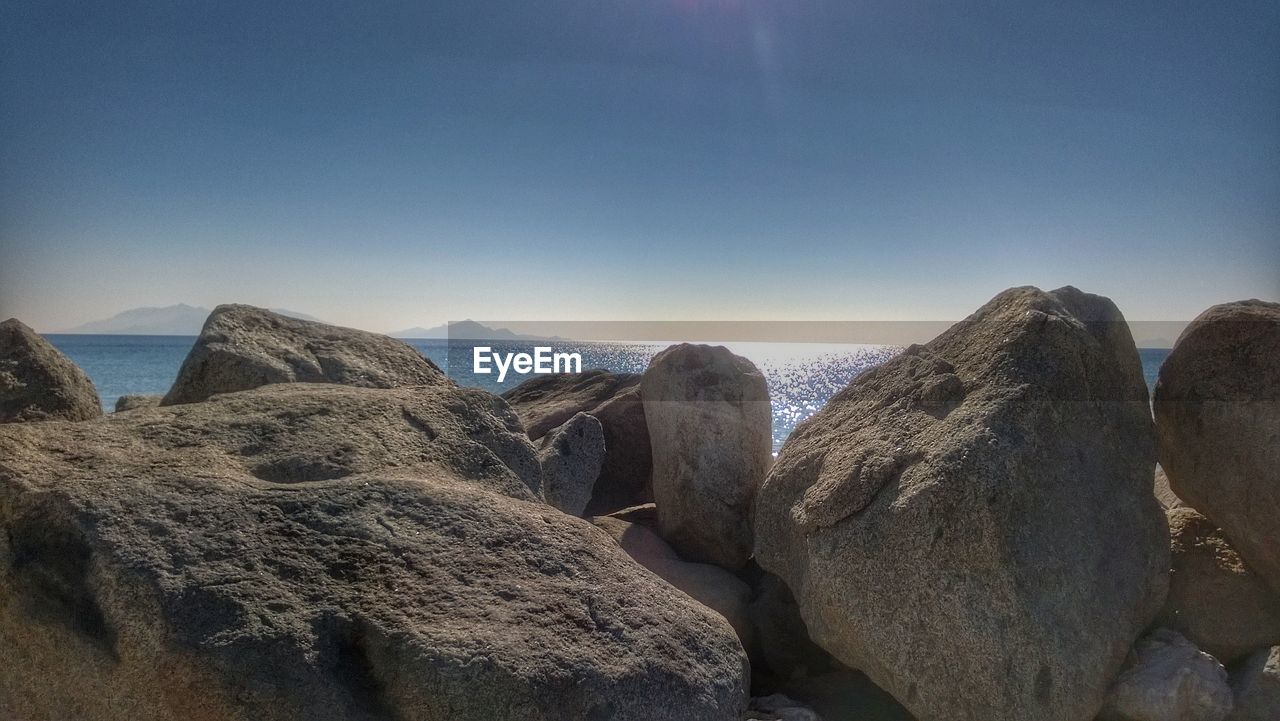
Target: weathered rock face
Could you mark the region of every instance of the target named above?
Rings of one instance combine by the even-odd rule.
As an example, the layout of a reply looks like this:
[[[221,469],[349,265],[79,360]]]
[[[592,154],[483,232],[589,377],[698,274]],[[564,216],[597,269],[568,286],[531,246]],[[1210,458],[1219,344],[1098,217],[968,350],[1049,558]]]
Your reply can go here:
[[[603,431],[600,422],[594,417],[581,412],[543,437],[539,457],[543,471],[544,498],[547,502],[566,513],[577,516],[582,515],[590,499],[598,477],[605,450]]]
[[[578,374],[557,374],[534,377],[502,395],[520,417],[531,439],[536,440],[577,413],[584,412],[598,419],[603,427],[606,448],[599,477],[586,511],[586,515],[603,515],[619,509],[652,501],[652,457],[648,431],[638,387],[640,376],[633,374],[616,374],[597,369]]]
[[[606,450],[601,469],[587,513],[598,515],[653,501],[652,474],[652,451],[644,408],[637,385],[621,391],[592,410],[591,414],[600,420],[604,431]]]
[[[1162,507],[1167,510],[1182,507],[1186,505],[1173,491],[1169,484],[1168,478],[1162,467],[1157,465],[1154,478],[1153,488],[1155,497]]]
[[[656,504],[647,503],[622,509],[609,514],[608,517],[640,525],[656,531],[658,524]]]
[[[38,334],[15,318],[0,323],[0,423],[51,420],[49,419],[85,420],[101,416],[102,410],[98,395],[92,383],[82,370]]]
[[[1232,686],[1236,700],[1235,707],[1227,721],[1275,721],[1280,715],[1280,646],[1256,653],[1232,674]]]
[[[724,617],[734,629],[744,647],[750,647],[753,639],[753,627],[749,612],[751,588],[733,574],[713,565],[683,561],[675,551],[655,533],[646,527],[609,517],[594,517],[592,522],[611,536],[631,558],[673,586]]]
[[[1252,300],[1216,306],[1204,312],[1185,329],[1161,368],[1154,392],[1154,408],[1161,461],[1175,494],[1219,525],[1248,564],[1280,593],[1280,457],[1280,353],[1280,304]]]
[[[1221,663],[1199,649],[1178,633],[1164,629],[1159,629],[1137,642],[1132,658],[1116,681],[1099,716],[1099,721],[1223,721],[1233,709],[1233,697],[1226,672]]]
[[[159,406],[164,396],[156,395],[134,394],[123,395],[118,398],[114,407],[114,412],[120,412],[132,410]]]
[[[151,447],[192,457],[204,456],[211,473],[225,466],[269,483],[284,484],[339,479],[360,474],[377,473],[403,475],[440,467],[464,479],[481,479],[487,488],[516,498],[541,500],[541,470],[534,447],[523,434],[518,420],[502,400],[481,390],[445,386],[402,389],[366,389],[324,384],[283,384],[209,399],[206,403],[145,409],[106,419],[106,423],[70,427],[55,438],[44,432],[31,437],[51,452],[62,444],[104,451],[84,451],[79,468],[85,474],[142,476],[155,459],[143,453],[115,452],[141,438]]]
[[[752,554],[752,535],[749,516],[753,500],[771,461],[771,409],[765,378],[749,360],[736,356],[723,347],[683,344],[668,348],[654,357],[642,377],[641,392],[653,454],[653,485],[662,536],[686,559],[713,563],[730,569],[742,567]]]
[[[1151,491],[1155,453],[1146,387],[1136,349],[1122,316],[1109,300],[1068,288],[1049,292],[1015,287],[938,337],[862,374],[790,436],[756,500],[756,560],[793,589],[813,640],[849,666],[861,669],[923,721],[1079,721],[1095,714],[1135,638],[1158,612],[1165,597],[1169,564],[1167,525]]]
[[[14,424],[0,429],[0,645],[22,663],[0,663],[0,717],[45,720],[398,719],[402,720],[581,719],[737,719],[746,706],[744,653],[725,620],[645,572],[592,526],[534,501],[537,466],[534,450],[504,403],[487,393],[447,387],[381,390],[298,384],[219,396],[206,403],[150,409],[89,423]]]
[[[292,318],[248,305],[223,305],[215,308],[182,366],[174,384],[162,402],[166,405],[203,401],[213,395],[251,389],[270,384],[293,382],[326,383],[373,388],[449,385],[450,381],[441,370],[411,347],[395,339],[373,333]]]
[[[518,414],[530,438],[536,441],[580,412],[589,412],[621,392],[638,385],[640,376],[636,374],[618,374],[600,369],[592,369],[581,373],[562,373],[535,376],[503,394],[504,398]]]
[[[1168,598],[1159,618],[1160,625],[1180,632],[1199,647],[1226,663],[1280,643],[1280,598],[1245,564],[1219,529],[1209,520],[1191,508],[1181,507],[1167,511],[1171,534],[1172,570]]]

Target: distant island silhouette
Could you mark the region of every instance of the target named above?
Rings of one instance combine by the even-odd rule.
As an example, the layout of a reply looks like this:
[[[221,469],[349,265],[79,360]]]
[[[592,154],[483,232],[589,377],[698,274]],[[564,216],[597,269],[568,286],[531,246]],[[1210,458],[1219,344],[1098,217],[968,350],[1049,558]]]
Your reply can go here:
[[[428,328],[415,327],[387,334],[392,337],[404,339],[434,339],[479,340],[563,341],[569,339],[558,336],[545,336],[516,333],[506,328],[493,328],[472,320],[468,319]]]
[[[126,310],[108,318],[92,321],[57,332],[71,334],[156,335],[198,335],[211,311],[207,308],[180,303],[162,307],[142,307]],[[302,320],[319,321],[314,316],[285,309],[271,309],[277,313]]]

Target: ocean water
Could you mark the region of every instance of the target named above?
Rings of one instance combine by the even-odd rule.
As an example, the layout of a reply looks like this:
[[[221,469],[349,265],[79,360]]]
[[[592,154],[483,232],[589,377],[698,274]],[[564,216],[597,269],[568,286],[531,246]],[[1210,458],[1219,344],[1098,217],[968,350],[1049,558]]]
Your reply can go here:
[[[1143,371],[1149,392],[1153,392],[1160,366],[1171,351],[1170,349],[1142,348],[1138,351],[1142,363]]]
[[[49,334],[44,337],[83,369],[93,382],[107,411],[113,410],[117,399],[125,394],[148,394],[161,395],[167,392],[175,379],[179,368],[195,341],[195,336]]]
[[[775,452],[797,424],[813,414],[860,372],[883,362],[900,350],[894,346],[818,344],[725,343],[734,352],[752,360],[767,378],[773,409],[773,443]],[[180,366],[195,340],[194,336],[141,336],[52,334],[45,337],[89,374],[101,396],[104,409],[112,410],[118,397],[127,394],[164,394],[172,384]],[[475,374],[471,365],[475,345],[490,346],[494,352],[530,352],[535,342],[408,340],[410,344],[448,373],[457,383],[502,393],[530,377],[508,374],[504,383],[497,383],[497,374]],[[582,353],[583,369],[602,368],[616,372],[641,373],[654,355],[668,343],[562,342],[537,342],[556,351]],[[1140,354],[1149,387],[1154,385],[1155,376],[1168,351],[1161,349],[1140,349]]]

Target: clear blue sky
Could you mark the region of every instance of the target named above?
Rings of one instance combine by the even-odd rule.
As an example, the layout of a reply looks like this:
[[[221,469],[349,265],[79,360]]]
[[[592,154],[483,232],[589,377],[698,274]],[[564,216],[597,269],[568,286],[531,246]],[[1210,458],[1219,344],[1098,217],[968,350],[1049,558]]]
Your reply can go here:
[[[545,2],[5,2],[0,14],[0,316],[15,315],[46,331],[137,306],[235,301],[296,309],[340,323],[382,330],[454,319],[929,319],[959,317],[1010,284],[1074,285],[1112,296],[1131,319],[1186,319],[1212,303],[1246,297],[1280,300],[1280,5],[1275,2],[857,2],[805,0],[549,0]]]

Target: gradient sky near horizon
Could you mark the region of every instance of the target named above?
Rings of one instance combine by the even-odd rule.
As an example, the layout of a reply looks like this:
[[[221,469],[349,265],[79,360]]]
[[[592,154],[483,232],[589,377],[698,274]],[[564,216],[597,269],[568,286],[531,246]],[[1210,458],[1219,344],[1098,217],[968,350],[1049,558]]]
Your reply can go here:
[[[236,302],[295,309],[341,324],[383,331],[456,319],[942,319],[962,317],[1006,286],[1071,284],[1112,297],[1130,319],[1187,319],[1214,303],[1246,297],[1280,300],[1280,6],[1273,2],[834,2],[821,0],[550,0],[546,2],[215,2],[28,3],[20,0],[0,6],[0,313],[52,331],[139,306]]]

